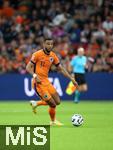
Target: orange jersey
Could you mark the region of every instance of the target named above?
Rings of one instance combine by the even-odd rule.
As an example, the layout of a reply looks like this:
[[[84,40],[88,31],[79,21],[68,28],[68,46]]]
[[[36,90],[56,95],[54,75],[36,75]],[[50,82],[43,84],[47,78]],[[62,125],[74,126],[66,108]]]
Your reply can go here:
[[[48,74],[52,64],[56,65],[59,64],[59,60],[55,53],[51,51],[49,55],[45,54],[46,53],[42,50],[44,49],[42,49],[34,53],[33,54],[31,60],[31,62],[35,64],[35,69],[34,71],[38,76],[42,83],[43,84],[47,84],[49,80],[48,79]]]

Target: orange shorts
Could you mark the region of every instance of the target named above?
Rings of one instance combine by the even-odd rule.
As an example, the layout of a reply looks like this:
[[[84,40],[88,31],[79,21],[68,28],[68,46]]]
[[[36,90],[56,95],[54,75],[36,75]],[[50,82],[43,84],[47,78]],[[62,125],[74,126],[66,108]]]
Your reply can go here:
[[[51,83],[47,84],[48,85],[38,84],[34,83],[34,88],[36,93],[40,98],[41,99],[45,101],[46,101],[50,100],[52,96],[50,96],[56,93],[56,90]]]

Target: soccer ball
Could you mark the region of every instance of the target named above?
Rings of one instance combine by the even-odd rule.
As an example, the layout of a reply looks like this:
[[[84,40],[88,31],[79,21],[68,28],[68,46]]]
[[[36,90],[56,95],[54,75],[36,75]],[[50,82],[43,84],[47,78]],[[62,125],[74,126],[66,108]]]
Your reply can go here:
[[[75,126],[79,126],[83,124],[83,119],[82,115],[78,114],[74,114],[72,117],[72,124]]]

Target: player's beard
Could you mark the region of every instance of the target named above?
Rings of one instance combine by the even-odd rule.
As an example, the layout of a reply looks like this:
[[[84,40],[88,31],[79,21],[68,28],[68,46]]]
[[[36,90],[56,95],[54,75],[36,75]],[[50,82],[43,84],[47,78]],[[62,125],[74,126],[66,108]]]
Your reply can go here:
[[[49,49],[45,48],[46,53],[49,54],[50,54],[50,53],[52,50],[52,48],[48,50]]]

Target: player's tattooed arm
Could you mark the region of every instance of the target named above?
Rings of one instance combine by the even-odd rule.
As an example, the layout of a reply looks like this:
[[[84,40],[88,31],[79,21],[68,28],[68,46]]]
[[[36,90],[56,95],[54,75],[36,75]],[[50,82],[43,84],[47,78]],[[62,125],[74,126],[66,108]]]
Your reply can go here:
[[[40,83],[41,82],[38,77],[36,73],[35,75],[34,69],[35,71],[35,64],[34,64],[31,62],[29,62],[26,67],[26,69],[33,77],[36,81],[38,83]]]
[[[57,68],[59,72],[60,71],[63,75],[71,80],[75,86],[78,86],[77,82],[75,81],[74,77],[72,77],[64,67],[60,64],[59,65]]]
[[[34,67],[35,67],[33,63],[29,62],[26,67],[26,69],[32,76],[34,73]]]

